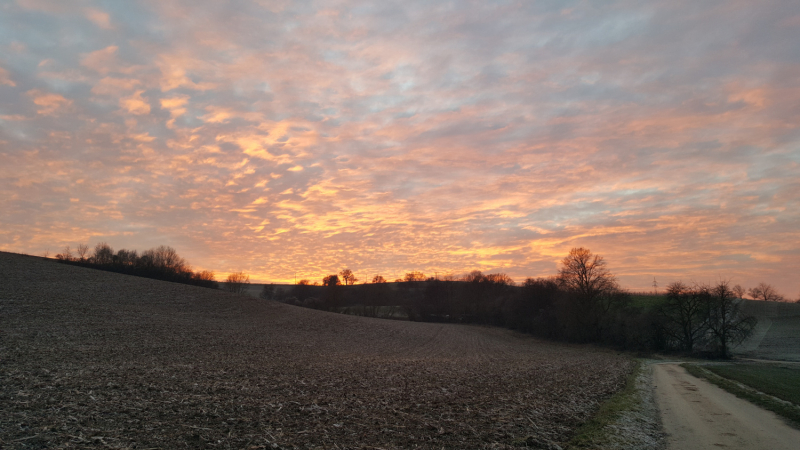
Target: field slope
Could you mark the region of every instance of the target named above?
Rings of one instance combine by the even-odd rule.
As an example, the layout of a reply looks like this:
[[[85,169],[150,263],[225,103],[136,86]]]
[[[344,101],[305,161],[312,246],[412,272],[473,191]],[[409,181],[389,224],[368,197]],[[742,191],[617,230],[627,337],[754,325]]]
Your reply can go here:
[[[382,320],[325,313],[212,290],[69,266],[33,257],[0,252],[0,448],[425,448],[505,448],[517,445],[550,448],[569,439],[576,427],[597,409],[598,403],[620,387],[632,365],[627,358],[582,347],[552,344],[498,329]]]

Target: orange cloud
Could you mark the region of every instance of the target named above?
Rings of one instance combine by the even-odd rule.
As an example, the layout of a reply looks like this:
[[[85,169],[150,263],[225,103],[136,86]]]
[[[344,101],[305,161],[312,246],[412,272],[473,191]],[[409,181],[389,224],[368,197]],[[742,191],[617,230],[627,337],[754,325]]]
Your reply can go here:
[[[146,99],[140,95],[145,91],[140,90],[129,96],[120,99],[120,106],[128,112],[137,115],[145,115],[150,113],[150,106]]]

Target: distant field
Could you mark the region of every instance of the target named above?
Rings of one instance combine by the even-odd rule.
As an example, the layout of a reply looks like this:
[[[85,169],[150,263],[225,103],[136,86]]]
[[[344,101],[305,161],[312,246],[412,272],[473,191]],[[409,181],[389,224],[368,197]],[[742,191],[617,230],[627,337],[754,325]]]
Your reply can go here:
[[[666,300],[666,296],[662,295],[653,295],[631,294],[631,305],[649,310],[654,309],[663,304]]]
[[[747,314],[752,314],[758,318],[758,323],[752,336],[740,346],[733,351],[740,356],[752,358],[791,361],[800,361],[800,304],[794,303],[768,302],[749,300],[744,300],[742,304],[742,311]]]
[[[420,448],[509,448],[528,445],[543,448],[568,441],[578,427],[596,411],[600,402],[621,387],[633,364],[627,357],[589,348],[548,343],[500,329],[373,319],[321,312],[212,290],[65,265],[32,257],[0,252],[0,448]]]
[[[705,366],[706,369],[725,378],[740,382],[757,390],[800,406],[800,367],[789,367],[770,364],[733,364],[731,365],[713,365]]]

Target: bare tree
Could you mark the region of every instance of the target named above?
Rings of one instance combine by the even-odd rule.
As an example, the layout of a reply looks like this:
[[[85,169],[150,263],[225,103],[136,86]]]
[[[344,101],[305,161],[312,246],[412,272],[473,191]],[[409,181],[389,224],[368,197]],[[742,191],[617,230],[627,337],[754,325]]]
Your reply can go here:
[[[180,257],[175,249],[169,246],[162,246],[143,252],[143,257],[146,253],[152,260],[152,265],[157,268],[167,270],[176,273],[184,272],[187,268],[187,262],[181,257]]]
[[[138,264],[139,260],[138,254],[136,250],[130,250],[120,249],[115,256],[114,260],[116,264],[120,264],[126,266],[133,266]]]
[[[724,359],[729,356],[731,347],[739,344],[751,334],[757,322],[756,317],[742,314],[740,308],[741,302],[737,301],[727,282],[723,281],[711,288],[707,288],[709,293],[708,308],[708,328],[714,337],[720,354]]]
[[[578,339],[587,340],[598,340],[602,339],[607,317],[612,310],[622,305],[627,298],[618,287],[615,278],[607,268],[605,260],[601,256],[592,254],[590,250],[581,247],[571,249],[568,256],[563,259],[561,268],[557,279],[560,286],[570,293],[574,303],[570,307],[573,332]]]
[[[337,286],[341,285],[341,282],[337,274],[333,274],[325,277],[324,277],[322,282],[323,286]]]
[[[73,256],[69,245],[68,245],[63,248],[62,252],[55,255],[56,259],[64,261],[72,261],[74,260],[74,256]]]
[[[112,248],[105,242],[97,243],[94,250],[93,261],[97,264],[109,264],[113,263],[113,259],[114,253]]]
[[[89,246],[85,244],[79,244],[77,250],[78,255],[80,261],[85,261],[89,251]]]
[[[691,352],[694,348],[695,343],[704,335],[707,329],[707,306],[709,298],[709,291],[701,287],[690,288],[680,282],[670,283],[667,288],[666,301],[660,309],[660,313],[666,320],[664,328],[665,334],[674,341],[681,350]]]
[[[495,284],[500,284],[504,285],[513,286],[514,284],[513,279],[507,275],[503,273],[499,273],[495,274],[489,274],[485,276],[486,281]]]
[[[736,284],[731,290],[737,298],[742,299],[746,292],[745,288],[738,284]]]
[[[462,280],[465,282],[471,283],[484,281],[485,277],[480,270],[474,270],[463,276]]]
[[[372,282],[374,284],[381,283],[385,283],[387,282],[385,278],[384,277],[380,275],[377,275],[373,277]]]
[[[413,272],[406,273],[404,279],[404,281],[409,282],[414,282],[425,281],[425,276],[422,272],[416,271],[411,271]]]
[[[247,287],[250,283],[250,276],[242,272],[230,273],[224,283],[226,290],[235,294],[243,294],[247,291]]]
[[[562,267],[559,271],[558,279],[561,285],[569,290],[577,292],[588,301],[591,302],[598,296],[618,289],[614,276],[609,271],[603,258],[598,255],[592,255],[591,251],[582,247],[572,249],[567,257],[562,260]]]
[[[755,300],[770,301],[783,301],[784,299],[772,286],[766,283],[762,282],[755,287],[748,290],[748,294]]]
[[[199,280],[206,281],[215,281],[215,274],[213,271],[203,270],[204,271],[197,272],[194,274],[194,278]]]
[[[344,268],[339,274],[344,282],[345,285],[352,285],[358,280],[353,273],[349,268]]]

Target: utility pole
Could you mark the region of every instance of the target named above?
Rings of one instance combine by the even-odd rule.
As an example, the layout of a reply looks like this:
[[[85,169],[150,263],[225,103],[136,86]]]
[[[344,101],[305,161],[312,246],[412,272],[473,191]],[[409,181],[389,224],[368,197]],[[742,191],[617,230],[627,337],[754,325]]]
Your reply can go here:
[[[658,295],[658,291],[657,289],[658,285],[655,276],[652,284],[654,289],[654,294],[657,295]]]

